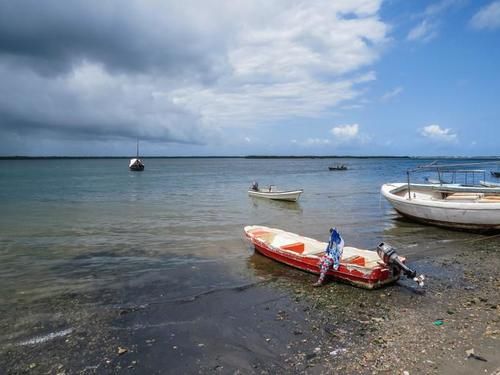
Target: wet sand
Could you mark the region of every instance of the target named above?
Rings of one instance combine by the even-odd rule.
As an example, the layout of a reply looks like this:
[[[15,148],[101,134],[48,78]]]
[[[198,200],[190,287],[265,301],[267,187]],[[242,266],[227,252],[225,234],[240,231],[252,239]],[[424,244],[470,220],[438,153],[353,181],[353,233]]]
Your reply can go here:
[[[427,277],[425,290],[421,291],[408,279],[379,290],[369,291],[338,283],[329,283],[322,288],[311,288],[316,276],[282,266],[256,254],[248,260],[258,272],[254,280],[223,289],[209,290],[189,297],[169,298],[163,294],[167,286],[159,282],[130,287],[117,296],[111,292],[75,294],[37,301],[28,311],[20,311],[17,318],[2,319],[2,332],[20,332],[0,336],[0,372],[10,374],[25,373],[42,374],[132,373],[136,374],[201,373],[233,374],[238,373],[274,374],[304,373],[387,374],[496,374],[500,372],[500,259],[498,238],[483,237],[459,248],[471,251],[456,251],[456,243],[439,244],[441,251],[433,255],[426,253],[409,264]],[[469,349],[474,349],[475,357],[466,358]]]

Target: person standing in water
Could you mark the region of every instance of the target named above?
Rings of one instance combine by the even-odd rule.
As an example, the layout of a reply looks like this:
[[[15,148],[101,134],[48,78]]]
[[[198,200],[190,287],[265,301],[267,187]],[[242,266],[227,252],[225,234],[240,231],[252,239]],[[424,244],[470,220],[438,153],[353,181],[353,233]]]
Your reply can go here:
[[[325,253],[320,262],[320,275],[318,281],[312,285],[318,287],[322,285],[327,272],[330,266],[335,270],[339,269],[340,261],[342,256],[344,245],[344,241],[339,233],[336,228],[330,228],[330,239],[326,248]]]

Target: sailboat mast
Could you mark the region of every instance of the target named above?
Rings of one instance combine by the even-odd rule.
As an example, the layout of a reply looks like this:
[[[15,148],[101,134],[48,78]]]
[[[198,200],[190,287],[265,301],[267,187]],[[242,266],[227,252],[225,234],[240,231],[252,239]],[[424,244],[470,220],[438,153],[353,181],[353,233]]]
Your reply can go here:
[[[137,138],[137,158],[139,158],[139,142]]]

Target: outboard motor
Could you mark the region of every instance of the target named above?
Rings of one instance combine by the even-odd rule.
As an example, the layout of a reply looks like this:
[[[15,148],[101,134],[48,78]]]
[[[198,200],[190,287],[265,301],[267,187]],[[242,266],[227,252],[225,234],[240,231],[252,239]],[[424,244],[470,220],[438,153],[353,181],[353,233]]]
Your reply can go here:
[[[394,248],[389,245],[382,242],[377,247],[377,252],[380,258],[387,264],[397,268],[404,273],[404,275],[418,283],[419,286],[424,287],[424,282],[425,276],[421,275],[417,277],[416,271],[411,269],[402,262],[399,256],[396,252]]]

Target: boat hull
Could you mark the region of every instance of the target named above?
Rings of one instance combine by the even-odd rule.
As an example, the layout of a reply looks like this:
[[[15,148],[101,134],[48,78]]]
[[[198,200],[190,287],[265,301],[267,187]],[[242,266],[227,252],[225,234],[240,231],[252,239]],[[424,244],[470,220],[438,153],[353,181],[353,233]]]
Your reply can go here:
[[[298,241],[315,241],[317,248],[326,248],[327,243],[323,243],[309,238],[282,231],[277,229],[257,226],[247,226],[245,229],[245,235],[251,242],[257,252],[269,258],[292,267],[311,273],[319,275],[320,271],[320,263],[324,250],[322,250],[316,254],[303,255],[288,251],[282,247],[277,247],[259,238],[258,233],[266,232],[272,232],[283,233],[287,236],[291,236]],[[330,268],[327,272],[327,276],[335,280],[344,282],[359,287],[367,289],[375,289],[394,282],[398,280],[400,276],[400,271],[392,267],[386,265],[381,261],[369,267],[354,263],[350,263],[346,261],[342,260],[338,270]],[[354,248],[344,248],[344,257],[349,256],[349,250]],[[368,253],[376,253],[369,250]],[[364,250],[354,249],[360,251],[366,251]]]
[[[411,190],[412,198],[408,200],[408,193],[404,188],[406,184],[400,183],[395,184],[384,184],[381,189],[381,193],[385,197],[398,213],[411,219],[420,222],[449,228],[460,229],[485,231],[494,230],[500,230],[500,201],[491,200],[491,202],[487,202],[476,200],[467,199],[451,201],[447,201],[444,199],[433,198],[432,195],[442,194],[432,189],[428,189],[432,194],[428,192],[421,186]]]
[[[144,169],[144,165],[140,165],[142,166],[136,166],[130,167],[128,168],[132,171],[143,171]]]
[[[143,171],[144,169],[144,165],[142,161],[140,159],[134,158],[135,159],[131,159],[129,163],[129,169],[132,171]]]
[[[298,200],[303,190],[285,191],[270,191],[272,192],[248,190],[249,196],[253,197],[269,199],[273,200],[277,200],[295,202]]]

